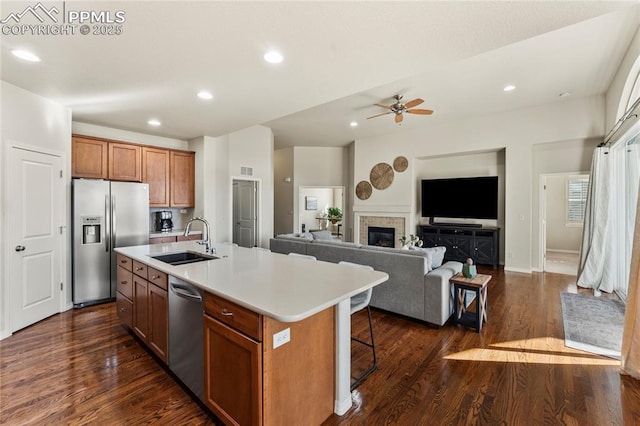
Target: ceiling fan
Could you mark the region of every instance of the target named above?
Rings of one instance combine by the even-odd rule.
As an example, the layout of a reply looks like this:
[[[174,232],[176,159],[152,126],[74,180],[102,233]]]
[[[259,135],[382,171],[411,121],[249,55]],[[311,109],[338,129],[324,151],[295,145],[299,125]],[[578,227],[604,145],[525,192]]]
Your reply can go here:
[[[429,115],[433,113],[433,111],[428,109],[419,109],[413,108],[425,102],[422,99],[418,98],[402,104],[403,95],[395,95],[394,98],[396,102],[389,106],[381,104],[373,104],[391,111],[389,111],[366,118],[369,119],[389,114],[395,114],[395,122],[400,124],[403,120],[403,113],[417,114],[422,115]]]

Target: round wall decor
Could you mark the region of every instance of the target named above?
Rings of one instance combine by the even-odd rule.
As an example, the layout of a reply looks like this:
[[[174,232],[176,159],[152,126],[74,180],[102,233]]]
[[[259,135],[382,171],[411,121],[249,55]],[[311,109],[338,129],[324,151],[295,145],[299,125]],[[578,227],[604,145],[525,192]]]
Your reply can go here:
[[[371,169],[370,176],[370,181],[374,188],[381,190],[383,190],[389,187],[393,181],[394,177],[394,172],[392,168],[389,164],[385,163],[378,163]]]
[[[396,157],[393,163],[393,167],[396,172],[403,172],[407,169],[408,165],[408,161],[406,157],[402,156],[397,156],[399,157]]]
[[[371,196],[372,192],[372,188],[371,184],[367,181],[360,181],[357,185],[355,189],[356,195],[360,200],[366,200]]]

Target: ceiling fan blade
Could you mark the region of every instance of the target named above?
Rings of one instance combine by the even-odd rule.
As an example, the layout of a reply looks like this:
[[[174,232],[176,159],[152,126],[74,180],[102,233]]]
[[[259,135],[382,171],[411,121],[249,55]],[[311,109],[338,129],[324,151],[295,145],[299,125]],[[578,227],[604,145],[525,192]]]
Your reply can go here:
[[[381,104],[375,104],[373,105],[377,106],[387,109],[391,110],[392,108],[389,106]]]
[[[391,114],[392,112],[390,111],[388,112],[387,112],[379,114],[372,116],[366,118],[369,119],[377,117],[384,115]]]
[[[421,98],[417,98],[404,104],[405,106],[405,108],[411,108],[421,104],[424,102]]]
[[[401,114],[396,114],[395,119],[395,123],[401,123],[403,120],[403,115]]]
[[[408,109],[410,110],[406,110],[405,112],[413,114],[428,115],[432,114],[433,112],[432,110],[426,109]]]

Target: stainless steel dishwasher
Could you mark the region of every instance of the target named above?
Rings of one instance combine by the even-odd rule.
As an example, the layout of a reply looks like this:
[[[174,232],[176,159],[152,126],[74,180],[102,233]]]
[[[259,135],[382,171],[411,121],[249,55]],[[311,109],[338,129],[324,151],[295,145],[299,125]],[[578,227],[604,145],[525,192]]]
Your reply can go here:
[[[202,402],[204,394],[204,366],[203,343],[204,336],[203,329],[203,297],[201,291],[192,285],[169,275],[169,368]]]

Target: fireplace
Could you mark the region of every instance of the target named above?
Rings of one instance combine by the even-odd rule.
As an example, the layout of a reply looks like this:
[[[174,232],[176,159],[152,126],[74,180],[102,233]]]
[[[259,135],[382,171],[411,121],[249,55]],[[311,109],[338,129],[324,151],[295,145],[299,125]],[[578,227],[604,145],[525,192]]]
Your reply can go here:
[[[382,227],[370,226],[367,227],[368,239],[368,245],[378,246],[385,247],[395,247],[395,228],[391,227]]]

